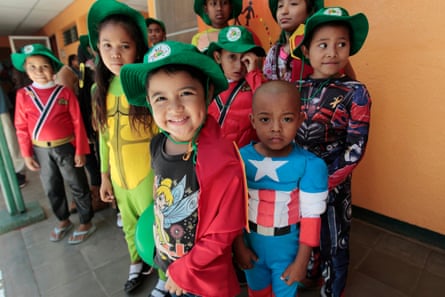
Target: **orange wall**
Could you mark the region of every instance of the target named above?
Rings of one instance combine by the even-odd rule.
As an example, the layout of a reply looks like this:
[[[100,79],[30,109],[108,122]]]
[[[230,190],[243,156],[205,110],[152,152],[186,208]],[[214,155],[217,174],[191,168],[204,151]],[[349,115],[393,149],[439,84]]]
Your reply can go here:
[[[437,0],[419,2],[413,1],[378,0],[358,1],[337,0],[325,2],[330,5],[342,5],[352,13],[363,12],[369,17],[370,33],[363,49],[351,59],[359,79],[367,85],[373,99],[370,141],[366,155],[354,174],[353,189],[353,204],[445,235],[445,227],[445,132],[443,125],[445,121],[444,84],[441,80],[445,73],[445,55],[443,49],[445,42],[445,35],[440,31],[444,28],[445,20],[441,13],[445,8],[445,2]]]

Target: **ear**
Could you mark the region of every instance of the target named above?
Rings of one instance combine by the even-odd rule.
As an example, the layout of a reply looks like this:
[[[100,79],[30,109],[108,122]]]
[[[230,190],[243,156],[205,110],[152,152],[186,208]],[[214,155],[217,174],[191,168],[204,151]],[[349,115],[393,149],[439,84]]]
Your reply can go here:
[[[215,61],[219,64],[221,64],[221,53],[218,51],[214,51],[213,53],[213,57]]]
[[[303,54],[306,59],[309,60],[309,49],[304,45],[302,45],[301,48]]]
[[[214,94],[214,87],[213,83],[210,83],[208,87],[207,94],[206,102],[211,102],[211,101],[216,94]]]
[[[254,117],[252,113],[250,113],[249,116],[250,122],[253,128],[256,129],[255,124]]]
[[[306,116],[304,112],[300,112],[299,114],[298,123],[298,127],[300,127],[303,122],[306,118]]]

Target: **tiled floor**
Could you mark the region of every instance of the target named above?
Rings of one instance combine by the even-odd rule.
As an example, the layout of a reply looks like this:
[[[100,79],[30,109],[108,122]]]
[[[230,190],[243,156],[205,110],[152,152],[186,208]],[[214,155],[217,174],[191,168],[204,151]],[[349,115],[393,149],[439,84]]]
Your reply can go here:
[[[47,219],[29,226],[0,235],[0,297],[31,297],[46,296],[79,297],[126,296],[123,290],[123,284],[127,276],[129,259],[122,231],[115,226],[115,214],[110,208],[96,214],[94,221],[98,228],[95,234],[85,242],[77,246],[68,246],[66,239],[58,243],[53,243],[48,240],[49,232],[57,222],[48,207],[48,203],[42,192],[38,175],[28,172],[29,183],[22,191],[25,202],[38,201],[45,211]],[[445,297],[445,251],[417,242],[413,239],[402,237],[354,218],[351,239],[351,257],[350,274],[345,297],[405,297],[409,296],[424,297]],[[147,296],[156,281],[156,275],[147,278],[146,282],[132,297]],[[319,297],[318,289],[302,292],[301,297]],[[0,210],[5,208],[4,201],[0,194]],[[73,215],[72,220],[78,225],[77,216]],[[240,296],[247,296],[244,290]]]

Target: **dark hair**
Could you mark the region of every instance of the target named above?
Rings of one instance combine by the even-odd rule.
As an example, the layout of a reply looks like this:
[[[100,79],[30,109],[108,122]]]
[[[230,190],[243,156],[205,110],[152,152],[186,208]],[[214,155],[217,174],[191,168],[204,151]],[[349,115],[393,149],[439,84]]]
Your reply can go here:
[[[348,28],[349,35],[351,43],[352,43],[353,34],[352,33],[352,29],[348,22],[342,21],[329,21],[331,22],[322,23],[314,27],[313,29],[306,37],[303,44],[306,48],[309,48],[311,42],[312,42],[314,34],[320,29],[324,27],[330,26],[333,27],[344,27]]]
[[[70,56],[69,54],[68,60],[68,64],[70,67],[74,66],[72,65],[74,60],[77,59],[77,55],[75,54],[71,54]]]
[[[308,18],[309,17],[315,12],[315,0],[303,0],[306,2]],[[287,43],[288,37],[285,30],[281,30],[279,37],[276,43],[277,44],[279,45],[283,45]],[[290,54],[287,58],[285,66],[286,66],[286,70],[289,71],[290,69],[290,65],[293,58],[292,58]],[[275,60],[278,61],[278,59],[280,52],[278,51],[277,50]],[[276,71],[278,76],[279,76],[279,71]],[[277,62],[277,66],[278,68],[278,64]]]
[[[107,125],[106,98],[110,83],[114,75],[105,65],[102,59],[99,60],[96,67],[95,76],[96,87],[94,91],[92,102],[93,106],[93,116],[96,127],[102,131],[104,131]],[[117,15],[111,15],[104,19],[99,25],[97,29],[99,33],[104,26],[108,24],[116,24],[122,26],[127,33],[136,44],[136,58],[135,63],[142,62],[144,55],[148,48],[142,41],[144,38],[141,31],[135,21],[128,16],[116,14]],[[152,125],[152,118],[150,112],[147,108],[131,105],[130,106],[129,116],[132,129],[136,129],[137,126],[142,125],[146,129],[151,129]],[[100,56],[100,51],[97,52]]]
[[[148,92],[149,84],[149,82],[152,76],[160,72],[164,72],[169,75],[178,73],[179,72],[186,72],[193,78],[199,81],[204,89],[205,93],[207,92],[207,88],[206,83],[208,80],[208,76],[204,74],[201,70],[189,65],[177,64],[171,64],[156,69],[149,73],[147,77],[146,88]]]

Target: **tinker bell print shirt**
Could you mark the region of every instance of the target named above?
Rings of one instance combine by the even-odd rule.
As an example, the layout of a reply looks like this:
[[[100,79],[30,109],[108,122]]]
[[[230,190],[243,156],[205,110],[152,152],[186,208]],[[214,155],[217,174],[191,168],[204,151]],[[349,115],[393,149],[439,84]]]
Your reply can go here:
[[[193,162],[193,157],[188,160],[183,160],[183,155],[167,155],[164,150],[165,143],[167,139],[165,135],[159,134],[153,138],[151,143],[152,165],[155,174],[154,191],[154,206],[155,216],[154,233],[156,248],[155,262],[163,271],[167,270],[168,265],[185,254],[190,251],[194,244],[196,231],[196,227],[198,222],[198,201],[199,187]]]

